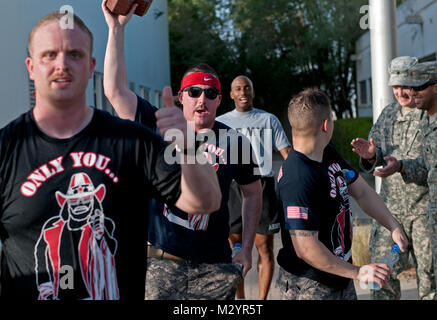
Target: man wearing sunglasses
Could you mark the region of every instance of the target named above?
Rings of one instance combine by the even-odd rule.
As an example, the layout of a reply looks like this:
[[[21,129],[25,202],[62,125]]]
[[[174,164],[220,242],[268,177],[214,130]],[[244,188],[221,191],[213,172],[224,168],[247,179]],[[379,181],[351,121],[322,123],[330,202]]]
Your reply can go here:
[[[416,109],[412,91],[410,87],[412,79],[410,70],[419,62],[416,57],[402,56],[392,60],[389,69],[390,78],[388,85],[392,86],[394,95],[397,101],[385,107],[369,133],[369,141],[359,138],[352,140],[353,151],[360,155],[360,166],[365,172],[373,173],[376,167],[383,165],[385,156],[392,156],[398,158],[415,158],[420,156],[422,139],[419,133],[419,123],[427,114],[422,110]],[[429,300],[435,299],[435,287],[431,243],[431,231],[427,222],[427,215],[429,200],[428,188],[426,184],[406,184],[400,174],[395,174],[382,181],[380,194],[390,211],[403,228],[412,244],[407,252],[401,255],[401,259],[395,266],[391,273],[391,277],[380,291],[371,290],[371,298],[377,300],[392,300],[401,298],[400,282],[396,276],[408,266],[408,252],[413,256],[416,266],[418,294],[420,299]],[[389,231],[375,220],[372,225],[369,248],[372,262],[378,262],[391,249],[393,242]]]
[[[437,62],[425,62],[416,65],[409,71],[411,80],[408,84],[411,88],[413,98],[417,108],[426,111],[426,116],[420,121],[421,154],[415,159],[411,159],[405,158],[399,161],[396,157],[386,157],[387,164],[385,167],[375,171],[375,175],[385,178],[396,172],[401,172],[402,177],[406,183],[411,183],[422,184],[427,183],[429,188],[429,199],[428,222],[432,230],[431,235],[431,239],[434,261],[434,275],[437,270],[437,261],[436,257],[437,251],[437,119]]]
[[[237,285],[251,267],[251,257],[256,228],[261,208],[261,185],[259,176],[255,175],[256,164],[253,160],[243,165],[243,144],[248,147],[248,154],[251,155],[250,142],[242,135],[219,122],[215,121],[216,113],[221,101],[221,84],[215,71],[207,64],[200,64],[188,69],[183,77],[178,95],[184,117],[193,126],[195,133],[213,132],[215,136],[204,143],[204,153],[215,168],[223,197],[220,209],[212,214],[206,219],[199,215],[186,213],[172,206],[154,201],[152,205],[148,241],[148,268],[146,282],[146,299],[158,300],[177,299],[234,299]],[[137,121],[152,128],[156,128],[156,120],[153,115],[155,108],[146,101],[138,97],[127,87],[125,62],[123,57],[124,45],[123,36],[125,26],[132,16],[135,5],[126,17],[113,15],[103,7],[104,14],[109,28],[109,35],[105,59],[104,80],[105,93],[120,117]],[[228,241],[229,231],[229,214],[227,204],[230,184],[233,179],[241,186],[244,194],[243,209],[244,230],[242,248],[232,260],[230,246]],[[235,137],[237,144],[228,143]],[[174,123],[175,128],[180,128],[178,123]],[[234,155],[238,156],[235,162]]]
[[[272,163],[273,150],[279,151],[285,160],[290,149],[290,144],[280,122],[276,116],[253,106],[253,101],[255,93],[252,81],[247,76],[239,75],[232,81],[230,95],[235,105],[235,109],[216,118],[220,121],[243,134],[250,140],[260,166],[260,171],[263,194],[262,211],[255,238],[255,243],[259,256],[257,266],[258,272],[259,290],[258,297],[262,300],[267,298],[274,271],[274,234],[280,231],[279,215],[276,205],[276,198],[274,174]],[[242,241],[242,215],[241,211],[242,193],[237,184],[232,182],[229,200],[229,207],[231,218],[231,233],[229,238],[233,245]],[[244,281],[242,281],[237,290],[237,298],[241,299],[245,298]]]

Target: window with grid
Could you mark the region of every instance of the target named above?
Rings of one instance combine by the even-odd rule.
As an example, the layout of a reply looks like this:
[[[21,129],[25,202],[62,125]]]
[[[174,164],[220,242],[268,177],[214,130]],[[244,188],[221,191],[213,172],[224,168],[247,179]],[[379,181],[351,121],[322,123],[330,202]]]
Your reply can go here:
[[[140,85],[139,88],[139,96],[146,100],[150,101],[150,89],[142,85]]]
[[[30,79],[29,80],[29,102],[30,108],[33,108],[35,106],[36,100],[36,95],[34,81]]]
[[[367,89],[367,85],[366,80],[364,80],[359,82],[359,93],[360,101],[359,99],[360,105],[366,105],[368,104]]]
[[[93,79],[94,81],[94,106],[98,109],[100,109],[108,112],[113,115],[117,115],[114,109],[107,98],[106,97],[104,93],[103,82],[103,73],[95,71]]]

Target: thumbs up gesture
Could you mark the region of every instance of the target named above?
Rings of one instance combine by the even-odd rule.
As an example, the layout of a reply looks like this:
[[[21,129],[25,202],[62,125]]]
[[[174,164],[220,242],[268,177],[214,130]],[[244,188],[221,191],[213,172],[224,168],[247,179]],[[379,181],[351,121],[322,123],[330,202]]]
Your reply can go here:
[[[195,136],[193,127],[186,120],[181,110],[174,105],[172,91],[171,87],[168,86],[163,89],[163,94],[164,108],[158,110],[155,114],[157,121],[157,127],[166,141],[176,141],[177,146],[182,150],[187,148],[187,143],[194,142]]]

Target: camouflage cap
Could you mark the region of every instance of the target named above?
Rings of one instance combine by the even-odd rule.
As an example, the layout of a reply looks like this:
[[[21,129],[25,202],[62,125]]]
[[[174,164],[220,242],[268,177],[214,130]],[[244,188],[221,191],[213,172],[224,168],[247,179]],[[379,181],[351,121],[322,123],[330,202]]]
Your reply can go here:
[[[390,74],[390,78],[388,84],[390,86],[410,86],[411,81],[409,73],[409,70],[413,67],[418,64],[418,60],[416,57],[404,56],[400,56],[402,57],[397,57],[392,60],[388,70]]]
[[[409,72],[410,76],[410,81],[408,85],[408,86],[415,87],[421,86],[433,80],[437,80],[437,62],[433,61],[434,62],[426,62],[420,63],[411,68]]]

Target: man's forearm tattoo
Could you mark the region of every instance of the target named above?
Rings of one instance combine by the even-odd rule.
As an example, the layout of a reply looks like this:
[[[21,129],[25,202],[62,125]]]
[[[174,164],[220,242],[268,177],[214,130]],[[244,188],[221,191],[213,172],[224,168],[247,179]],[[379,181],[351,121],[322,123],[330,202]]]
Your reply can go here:
[[[318,231],[302,230],[289,230],[290,237],[291,236],[309,237],[311,237],[317,234]]]

